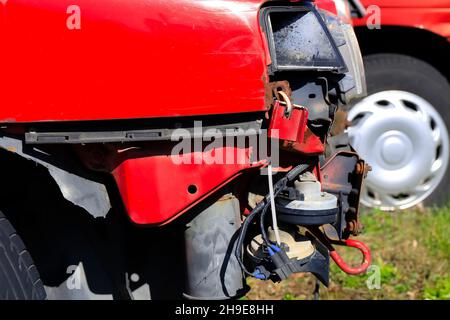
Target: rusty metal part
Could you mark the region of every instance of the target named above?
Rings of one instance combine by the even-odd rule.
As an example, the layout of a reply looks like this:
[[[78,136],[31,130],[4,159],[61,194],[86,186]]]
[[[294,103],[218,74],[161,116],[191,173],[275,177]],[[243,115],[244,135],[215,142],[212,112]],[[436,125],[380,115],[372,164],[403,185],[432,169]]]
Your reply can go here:
[[[323,191],[334,194],[338,197],[340,206],[341,214],[335,226],[336,230],[341,234],[343,238],[347,239],[351,235],[357,235],[360,233],[359,214],[359,202],[362,185],[364,178],[370,167],[365,164],[364,160],[360,159],[357,153],[349,151],[342,151],[335,154],[322,168],[322,181]]]
[[[358,225],[356,221],[352,220],[347,223],[347,228],[348,228],[350,232],[355,233],[353,232],[357,232],[358,228]]]
[[[339,109],[335,112],[334,119],[330,132],[332,136],[336,136],[343,133],[349,127],[350,123],[347,119],[348,115],[347,111],[341,108],[337,108]]]
[[[265,96],[266,108],[269,109],[274,106],[274,99],[283,101],[283,98],[280,96],[279,91],[285,92],[284,93],[291,99],[292,95],[292,91],[290,87],[290,85],[288,81],[274,81],[276,82],[271,82],[266,84],[265,87],[265,92],[266,92]]]
[[[357,163],[355,168],[355,172],[358,174],[362,174],[364,171],[364,165],[360,164],[362,163]]]
[[[366,164],[364,170],[364,178],[367,178],[368,173],[372,171],[372,167],[370,165]]]

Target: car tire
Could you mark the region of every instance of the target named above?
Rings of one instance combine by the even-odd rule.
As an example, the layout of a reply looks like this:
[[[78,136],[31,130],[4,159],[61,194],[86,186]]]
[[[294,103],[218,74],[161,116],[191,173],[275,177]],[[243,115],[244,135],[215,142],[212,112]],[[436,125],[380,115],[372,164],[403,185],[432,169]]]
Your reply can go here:
[[[0,211],[0,300],[41,300],[46,298],[46,293],[38,272],[29,253],[26,249],[24,244],[13,227],[3,214]]]
[[[364,58],[366,73],[368,97],[377,93],[391,91],[393,90],[412,93],[427,101],[437,112],[442,119],[446,128],[450,128],[450,86],[448,81],[441,73],[428,63],[410,56],[398,54],[375,54],[366,56]],[[442,169],[441,179],[434,191],[420,202],[428,206],[445,204],[449,201],[450,178],[450,165],[446,169]],[[409,206],[406,205],[399,209],[404,209]]]

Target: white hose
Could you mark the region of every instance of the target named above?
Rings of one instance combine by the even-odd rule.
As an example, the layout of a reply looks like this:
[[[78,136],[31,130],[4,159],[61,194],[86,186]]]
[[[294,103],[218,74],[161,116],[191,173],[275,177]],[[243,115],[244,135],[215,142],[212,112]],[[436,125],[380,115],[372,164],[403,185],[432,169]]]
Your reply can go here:
[[[281,243],[277,221],[275,203],[274,195],[272,171],[272,167],[269,163],[268,170],[268,176],[269,190],[271,205],[271,209],[273,225],[273,229],[275,234],[277,244],[280,245]]]

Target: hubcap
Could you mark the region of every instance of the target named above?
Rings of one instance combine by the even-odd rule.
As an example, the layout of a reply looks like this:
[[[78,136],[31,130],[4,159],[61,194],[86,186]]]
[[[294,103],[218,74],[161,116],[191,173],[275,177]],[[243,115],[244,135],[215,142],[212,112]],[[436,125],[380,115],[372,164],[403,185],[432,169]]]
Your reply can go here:
[[[384,91],[369,96],[354,106],[349,113],[349,119],[353,124],[348,130],[351,144],[372,168],[367,178],[361,197],[362,204],[371,207],[376,207],[386,210],[405,209],[413,206],[423,201],[433,192],[443,178],[448,165],[449,157],[449,138],[445,123],[432,105],[422,98],[412,93],[401,91]]]

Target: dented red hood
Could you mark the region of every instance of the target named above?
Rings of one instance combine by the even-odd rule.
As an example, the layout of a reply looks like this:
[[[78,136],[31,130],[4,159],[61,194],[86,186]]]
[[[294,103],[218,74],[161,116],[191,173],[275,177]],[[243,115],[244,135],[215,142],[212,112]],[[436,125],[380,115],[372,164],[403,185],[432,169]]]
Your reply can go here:
[[[0,2],[1,69],[0,122],[20,122],[121,119],[215,114],[260,111],[265,110],[266,67],[269,62],[264,38],[260,30],[258,12],[263,0],[224,1],[204,0],[172,0],[156,1],[134,0],[78,0],[75,7],[72,0],[4,0]],[[331,0],[316,1],[329,10]]]
[[[263,43],[258,21],[258,11],[262,1],[199,1],[173,0],[156,1],[134,0],[123,1],[111,0],[76,0],[79,11],[80,29],[76,29],[77,7],[69,7],[75,2],[68,0],[9,0],[0,5],[1,51],[1,69],[0,122],[14,122],[140,118],[226,113],[264,110],[264,89],[266,66]]]

